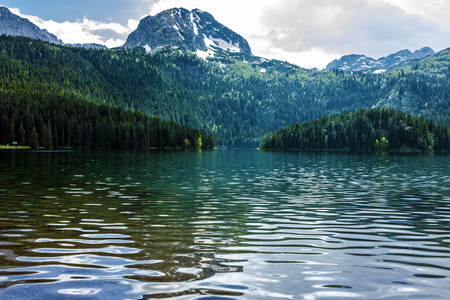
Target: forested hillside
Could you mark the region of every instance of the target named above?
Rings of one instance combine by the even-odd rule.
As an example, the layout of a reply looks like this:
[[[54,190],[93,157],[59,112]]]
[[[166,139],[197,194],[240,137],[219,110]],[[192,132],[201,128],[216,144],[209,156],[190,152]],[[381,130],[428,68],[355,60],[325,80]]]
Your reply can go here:
[[[450,54],[445,52],[420,62],[412,68],[407,68],[384,75],[367,75],[354,73],[309,71],[293,66],[280,71],[280,64],[267,62],[262,70],[261,64],[249,64],[230,59],[223,59],[217,63],[209,63],[188,52],[168,48],[155,54],[146,54],[143,48],[125,48],[106,50],[91,50],[54,45],[24,38],[1,36],[0,41],[0,90],[2,97],[10,95],[27,97],[36,94],[54,97],[61,96],[67,99],[74,98],[100,104],[108,104],[134,110],[196,128],[208,133],[213,132],[218,144],[232,146],[257,146],[265,133],[296,122],[303,122],[330,114],[376,106],[400,108],[408,112],[434,118],[437,122],[450,124],[448,66],[450,62]]]
[[[214,136],[186,126],[182,126],[172,121],[163,121],[156,117],[151,117],[140,112],[135,112],[118,107],[112,107],[107,104],[96,104],[70,97],[50,95],[37,92],[30,94],[5,93],[3,90],[0,94],[0,144],[7,144],[11,145],[15,142],[23,146],[29,146],[33,148],[43,147],[48,149],[53,148],[108,149],[148,149],[153,148],[162,149],[166,148],[179,149],[214,149]]]
[[[403,110],[414,115],[421,115],[427,118],[432,117],[436,122],[444,124],[450,125],[450,49],[447,49],[425,59],[417,62],[411,66],[391,72],[385,75],[388,91],[385,96],[374,105],[384,107],[390,107]]]
[[[427,151],[450,152],[450,130],[448,126],[438,124],[431,120],[413,116],[399,110],[378,108],[376,109],[359,109],[355,113],[349,112],[337,115],[327,116],[317,120],[312,120],[301,124],[297,123],[264,136],[261,145],[261,149],[297,149],[320,150],[328,149],[339,150],[361,150],[366,151],[383,150],[406,151]]]

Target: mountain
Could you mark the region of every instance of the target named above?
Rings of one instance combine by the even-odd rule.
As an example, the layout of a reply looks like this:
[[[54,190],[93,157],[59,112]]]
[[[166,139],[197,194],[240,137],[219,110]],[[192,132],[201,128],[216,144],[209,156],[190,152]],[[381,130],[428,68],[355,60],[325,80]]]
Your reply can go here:
[[[23,97],[31,100],[25,107],[33,107],[32,102],[40,103],[46,99],[57,101],[62,97],[70,108],[71,101],[82,101],[121,107],[202,130],[208,133],[212,132],[218,145],[234,147],[257,147],[264,134],[297,122],[303,122],[324,116],[373,107],[393,108],[430,118],[441,124],[450,125],[450,49],[418,61],[412,65],[376,76],[361,73],[312,71],[298,68],[289,73],[272,71],[273,66],[261,73],[260,66],[236,60],[228,64],[208,63],[190,52],[168,47],[154,53],[146,53],[143,47],[119,48],[100,51],[57,45],[49,47],[47,43],[27,38],[2,35],[0,39],[0,103],[20,102]],[[78,122],[75,115],[66,122],[59,121],[60,111],[50,107],[40,110],[33,118],[21,110],[0,110],[0,122],[15,122],[14,137],[20,136],[22,131],[19,120],[24,120],[23,128],[28,132],[34,128],[41,133],[48,121],[45,116],[52,116],[51,125],[62,139],[73,141],[84,140],[84,131],[97,128],[97,134],[109,139],[109,118],[104,118],[100,123],[92,121],[99,118],[94,112],[78,131],[71,126]],[[143,135],[138,122],[122,128],[124,135]],[[178,140],[177,136],[161,129],[165,140]],[[0,138],[14,135],[0,125]],[[341,134],[345,133],[345,124],[335,123]]]
[[[109,49],[105,46],[100,44],[93,43],[89,43],[83,44],[78,43],[76,44],[66,44],[66,45],[80,48],[91,49],[97,49],[104,50]]]
[[[204,58],[211,57],[218,53],[226,52],[252,56],[251,49],[247,41],[241,36],[215,20],[213,16],[206,12],[196,9],[190,11],[183,8],[174,8],[162,12],[154,16],[148,16],[140,21],[138,28],[133,32],[128,37],[124,47],[143,46],[149,52],[154,51],[169,46],[180,48],[184,48]]]
[[[339,60],[335,60],[328,64],[325,70],[327,71],[334,70],[338,70],[350,72],[359,72],[377,74],[383,73],[394,70],[398,68],[406,66],[416,61],[436,53],[430,47],[425,47],[419,50],[418,50],[413,53],[408,50],[402,50],[388,56],[376,60],[370,57],[366,57],[365,55],[358,55],[354,54],[342,56]]]
[[[426,48],[417,52],[402,51],[377,61],[380,65],[399,64],[406,56],[416,63],[375,77],[370,74],[342,72],[325,72],[308,70],[283,62],[264,59],[253,56],[247,42],[241,37],[214,20],[212,16],[197,10],[190,11],[181,9],[172,9],[142,20],[137,30],[130,35],[124,47],[101,51],[56,45],[50,47],[47,43],[22,37],[0,36],[0,101],[17,101],[24,95],[39,102],[41,98],[63,98],[121,107],[205,131],[213,133],[218,145],[235,147],[244,146],[257,146],[265,133],[296,122],[302,122],[328,115],[364,108],[377,107],[400,109],[411,114],[432,117],[436,122],[450,124],[450,49],[417,61],[425,53],[430,52]],[[71,128],[72,120],[56,130],[72,141],[84,138]],[[1,112],[3,121],[20,118],[23,113]],[[38,116],[34,121],[26,116],[39,132],[43,130],[42,118]],[[137,126],[123,129],[133,137]],[[171,140],[178,139],[169,131],[163,134]],[[14,137],[19,135],[20,125],[16,121]],[[95,127],[94,123],[85,122],[84,129]],[[98,129],[99,134],[109,124],[102,124]],[[358,56],[353,61],[364,60],[366,56]],[[58,112],[49,108],[47,115]],[[0,134],[7,135],[6,131],[0,129]],[[236,47],[223,47],[225,43]],[[23,126],[30,131],[33,126]]]
[[[2,34],[10,36],[19,36],[26,37],[51,43],[89,49],[107,49],[107,47],[103,45],[90,43],[88,44],[65,44],[54,35],[50,33],[45,29],[41,29],[27,19],[14,14],[6,7],[0,7],[0,35]]]
[[[223,66],[232,65],[236,60],[252,66],[257,69],[262,73],[271,72],[292,73],[297,71],[300,67],[286,62],[275,60],[271,60],[260,57],[254,56],[248,42],[241,36],[217,21],[209,13],[196,9],[190,11],[183,8],[174,8],[161,12],[154,16],[148,16],[140,21],[138,28],[128,36],[127,40],[123,47],[144,47],[147,53],[151,52],[155,53],[167,47],[173,47],[179,49],[185,49],[210,62],[215,62]]]
[[[37,26],[29,21],[28,19],[22,18],[12,13],[8,8],[4,7],[0,7],[0,34],[8,35],[13,36],[20,36],[27,37],[40,40],[51,43],[58,44],[62,44],[62,42],[54,35],[50,33],[45,29],[41,29]]]

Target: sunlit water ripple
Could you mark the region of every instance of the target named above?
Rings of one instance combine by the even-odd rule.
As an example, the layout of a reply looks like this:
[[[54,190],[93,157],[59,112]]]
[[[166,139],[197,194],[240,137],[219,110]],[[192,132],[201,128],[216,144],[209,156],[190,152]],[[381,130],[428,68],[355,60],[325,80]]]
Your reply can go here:
[[[447,299],[450,292],[450,158],[446,156],[380,156],[345,154],[279,153],[252,151],[179,152],[22,152],[0,151],[0,299],[151,299],[156,298],[193,299]]]

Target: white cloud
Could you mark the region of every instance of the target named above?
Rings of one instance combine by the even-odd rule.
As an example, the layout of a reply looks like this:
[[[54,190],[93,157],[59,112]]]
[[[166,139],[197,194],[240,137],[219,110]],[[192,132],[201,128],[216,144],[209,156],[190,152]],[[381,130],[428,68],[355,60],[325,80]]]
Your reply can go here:
[[[300,0],[293,1],[289,0],[245,0],[212,1],[208,0],[159,0],[150,5],[152,14],[174,7],[197,8],[210,12],[216,19],[248,40],[254,54],[265,57],[287,60],[305,67],[315,67],[323,68],[328,62],[343,55],[352,53],[363,54],[377,58],[407,48],[413,51],[426,46],[441,50],[449,46],[445,38],[450,35],[450,1],[446,0]]]
[[[316,48],[331,57],[333,53],[342,55],[354,53],[363,54],[377,58],[407,48],[411,50],[416,50],[425,46],[431,46],[436,50],[440,50],[446,47],[443,37],[448,36],[449,30],[445,30],[436,22],[417,14],[410,13],[398,5],[394,5],[384,0],[342,0],[338,1],[328,0],[300,0],[296,1],[278,0],[271,7],[267,7],[264,15],[265,25],[268,32],[265,36],[271,48],[275,48],[290,53],[306,54]]]
[[[244,37],[249,43],[252,49],[253,54],[259,56],[271,59],[278,59],[284,61],[288,61],[308,68],[325,66],[328,62],[340,56],[335,53],[327,53],[321,49],[315,48],[314,51],[310,49],[306,51],[290,52],[271,44],[267,37],[271,30],[265,26],[265,14],[268,7],[277,6],[279,1],[269,0],[248,0],[244,1],[240,0],[216,1],[206,0],[162,0],[150,5],[150,14],[155,15],[164,10],[175,7],[183,7],[190,10],[197,8],[212,14],[216,20]]]
[[[429,0],[425,1],[421,0],[383,0],[386,2],[399,7],[406,12],[410,14],[413,14],[440,24],[441,25],[446,27],[450,26],[448,17],[450,13],[450,1],[446,0]]]
[[[200,0],[160,0],[155,3],[150,5],[150,13],[154,15],[164,10],[175,7],[182,7],[191,10],[197,8],[213,15],[216,20],[234,31],[247,38],[253,34],[258,33],[262,30],[262,19],[261,19],[264,8],[274,2],[274,0],[232,0],[222,1]]]
[[[61,23],[51,20],[44,20],[35,16],[21,14],[19,8],[11,8],[10,10],[15,14],[27,19],[42,29],[45,29],[56,36],[65,43],[73,44],[78,43],[95,43],[105,45],[110,48],[123,45],[128,34],[137,28],[139,21],[130,19],[128,22],[127,27],[115,22],[107,23],[90,20],[85,17],[83,19],[76,22],[65,22]],[[123,36],[123,39],[119,38],[109,38],[95,32],[104,31],[108,30],[118,35]]]
[[[112,48],[119,47],[123,45],[124,45],[125,41],[121,39],[111,39],[113,38],[106,40],[103,44],[108,48]]]
[[[407,48],[413,51],[425,46],[429,46],[438,51],[450,46],[446,38],[450,35],[450,0],[294,0],[172,0],[140,0],[134,18],[142,18],[150,14],[154,15],[166,9],[177,7],[183,7],[190,10],[197,8],[210,13],[220,22],[247,39],[255,55],[289,61],[304,67],[323,67],[332,60],[346,54],[363,54],[377,58]],[[130,20],[125,26],[115,22],[107,23],[95,21],[85,18],[76,22],[59,23],[52,21],[47,21],[31,16],[25,16],[40,27],[46,29],[67,43],[99,43],[112,47],[122,45],[128,34],[138,26],[139,20]]]
[[[111,30],[118,33],[123,35],[125,34],[129,34],[131,28],[120,25],[122,24],[116,23],[104,23],[97,21],[90,20],[85,17],[84,17],[82,22],[77,22],[77,24],[81,25],[81,27],[87,31],[109,30]]]
[[[293,63],[302,67],[311,69],[312,68],[324,69],[328,63],[335,59],[339,59],[342,55],[338,53],[332,53],[320,48],[313,48],[303,51],[295,52],[291,52],[285,51],[281,49],[275,49],[269,52],[262,53],[264,57],[268,57],[272,59],[277,59],[283,61],[287,61]]]

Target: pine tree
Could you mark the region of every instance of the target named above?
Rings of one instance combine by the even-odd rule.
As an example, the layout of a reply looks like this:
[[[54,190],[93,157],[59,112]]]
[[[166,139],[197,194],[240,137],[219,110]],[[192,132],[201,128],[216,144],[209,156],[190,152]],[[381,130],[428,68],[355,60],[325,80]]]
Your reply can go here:
[[[10,129],[7,141],[8,144],[12,145],[15,140],[15,126],[13,122],[10,123],[10,128],[8,129]]]
[[[18,138],[17,136],[18,143],[19,145],[24,146],[26,142],[26,133],[22,122],[21,121],[19,126],[18,133]]]
[[[29,146],[34,149],[40,148],[39,147],[39,137],[35,127],[33,127],[31,133],[29,135]]]
[[[51,131],[47,126],[45,124],[42,132],[40,145],[45,148],[49,149],[52,148],[52,135]]]

